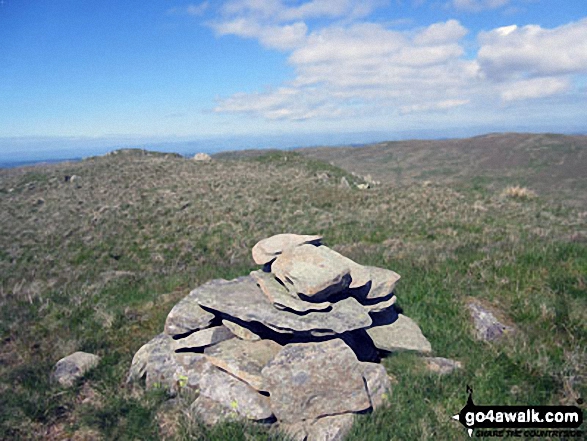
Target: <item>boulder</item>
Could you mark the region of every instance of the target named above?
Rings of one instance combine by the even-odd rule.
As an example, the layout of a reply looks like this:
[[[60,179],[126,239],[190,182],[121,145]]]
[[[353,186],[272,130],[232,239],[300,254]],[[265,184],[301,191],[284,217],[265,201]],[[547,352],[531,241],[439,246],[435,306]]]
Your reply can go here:
[[[342,441],[353,426],[354,420],[354,413],[346,413],[339,415],[327,416],[316,420],[312,424],[306,425],[307,437],[307,441]]]
[[[340,338],[318,343],[304,343],[290,344],[284,347],[271,362],[266,365],[261,372],[268,386],[271,398],[271,404],[276,417],[281,421],[288,423],[350,412],[358,412],[368,409],[371,405],[363,380],[360,363],[351,349]]]
[[[166,319],[164,333],[174,336],[181,335],[191,332],[197,331],[209,327],[214,319],[214,315],[202,309],[193,296],[188,295],[172,308]]]
[[[259,241],[252,249],[252,255],[255,262],[260,265],[263,265],[270,262],[285,251],[292,248],[305,244],[310,244],[319,245],[323,236],[313,235],[279,234]]]
[[[376,347],[381,350],[390,351],[388,352],[406,350],[427,353],[431,352],[431,346],[427,339],[425,338],[417,324],[411,319],[403,314],[399,314],[396,320],[390,324],[368,328],[367,332]]]
[[[371,403],[371,408],[376,409],[383,405],[391,396],[391,385],[389,377],[385,368],[383,365],[374,363],[367,363],[365,362],[361,364],[363,378],[364,378]]]
[[[258,391],[267,391],[264,380],[261,374],[261,370],[268,362],[272,360],[282,347],[277,343],[271,340],[249,341],[245,341],[237,339],[231,339],[205,349],[204,352],[209,362],[245,382]]]
[[[73,386],[76,380],[82,377],[91,369],[98,365],[100,358],[99,356],[89,353],[78,351],[59,360],[56,364],[51,378],[62,386],[67,387]]]
[[[250,420],[257,420],[261,421],[270,419],[273,415],[268,397],[261,395],[247,384],[224,372],[215,367],[209,367],[201,376],[199,381],[200,395],[215,401],[221,405],[233,410],[240,415]]]
[[[326,247],[316,247],[312,245],[303,245],[287,250],[276,258],[271,267],[271,271],[283,284],[289,292],[305,300],[316,302],[322,302],[332,295],[340,292],[349,286],[351,280],[349,267],[347,263],[339,259],[333,259],[331,251]]]
[[[196,299],[203,307],[216,311],[228,318],[232,317],[247,322],[258,322],[278,332],[284,333],[305,332],[316,330],[322,331],[326,335],[340,334],[344,332],[371,326],[372,320],[362,306],[353,298],[348,298],[332,305],[332,310],[325,312],[312,312],[302,315],[274,308],[270,302],[250,276],[244,276],[231,281],[221,280],[215,280],[201,286],[193,291],[189,296]]]
[[[243,419],[234,408],[223,405],[216,401],[208,397],[200,395],[196,399],[190,406],[190,412],[192,416],[200,420],[205,424],[209,426],[213,426],[219,423],[227,421],[238,421]]]
[[[493,312],[476,300],[472,300],[467,303],[467,308],[469,309],[474,325],[476,333],[475,334],[477,339],[490,342],[501,339],[504,335],[513,333],[516,330],[511,326],[505,324],[500,321]]]

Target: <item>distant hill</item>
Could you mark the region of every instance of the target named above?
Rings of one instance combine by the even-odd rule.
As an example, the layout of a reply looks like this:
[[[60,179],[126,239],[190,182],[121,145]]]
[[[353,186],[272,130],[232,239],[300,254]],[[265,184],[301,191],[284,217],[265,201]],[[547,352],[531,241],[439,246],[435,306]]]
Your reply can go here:
[[[543,195],[554,196],[574,204],[587,205],[587,136],[571,136],[552,134],[499,133],[461,139],[435,140],[414,140],[378,143],[361,147],[321,147],[296,150],[309,157],[329,162],[344,169],[364,176],[369,175],[380,182],[401,184],[419,180],[427,180],[440,183],[474,182],[491,188],[515,184],[529,187]]]

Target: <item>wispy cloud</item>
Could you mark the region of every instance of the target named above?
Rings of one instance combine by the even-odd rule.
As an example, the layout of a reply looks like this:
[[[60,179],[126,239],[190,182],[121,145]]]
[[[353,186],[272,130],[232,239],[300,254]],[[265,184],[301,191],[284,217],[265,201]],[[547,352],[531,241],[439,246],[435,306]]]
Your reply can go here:
[[[295,69],[295,79],[276,87],[254,93],[240,93],[218,100],[214,112],[247,113],[270,119],[302,120],[373,114],[397,115],[420,112],[450,112],[460,107],[480,105],[484,103],[512,102],[553,96],[572,90],[572,74],[587,73],[587,19],[552,29],[545,29],[538,26],[507,26],[477,35],[478,52],[476,57],[467,56],[464,48],[469,31],[458,20],[449,20],[424,27],[399,31],[380,23],[369,22],[368,15],[379,2],[315,0],[292,7],[279,0],[233,0],[221,6],[222,18],[211,24],[218,36],[229,34],[256,39],[265,47],[288,53],[288,63]],[[468,1],[457,2],[461,6],[498,8],[509,2],[502,0]],[[310,26],[309,19],[325,16],[334,20],[321,21],[322,27]]]
[[[450,3],[452,7],[458,10],[470,12],[479,12],[483,10],[491,9],[495,9],[503,7],[509,4],[512,0],[452,0]]]

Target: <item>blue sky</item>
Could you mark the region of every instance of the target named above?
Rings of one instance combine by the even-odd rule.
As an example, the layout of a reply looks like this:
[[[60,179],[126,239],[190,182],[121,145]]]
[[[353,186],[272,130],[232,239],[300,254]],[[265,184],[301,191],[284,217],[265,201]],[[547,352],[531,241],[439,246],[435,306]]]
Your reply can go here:
[[[0,149],[7,152],[17,137],[21,152],[47,138],[68,140],[67,146],[115,143],[119,140],[162,142],[243,137],[302,137],[311,144],[313,134],[336,133],[379,133],[390,138],[405,133],[477,134],[486,131],[516,131],[587,132],[587,2],[543,0],[243,0],[184,2],[171,0],[149,1],[0,0],[0,139]]]

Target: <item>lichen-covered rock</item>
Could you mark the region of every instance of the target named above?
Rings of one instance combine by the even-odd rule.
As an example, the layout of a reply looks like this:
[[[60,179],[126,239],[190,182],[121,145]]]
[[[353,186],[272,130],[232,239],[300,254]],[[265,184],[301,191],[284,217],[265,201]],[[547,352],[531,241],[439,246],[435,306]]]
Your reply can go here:
[[[175,340],[175,346],[176,350],[194,348],[201,348],[216,344],[223,341],[234,338],[234,334],[229,329],[224,326],[217,326],[197,331],[191,334],[186,337]]]
[[[375,326],[367,329],[367,332],[373,341],[374,345],[379,349],[391,352],[394,351],[413,351],[425,353],[431,352],[431,346],[428,340],[424,336],[418,325],[412,319],[400,313],[397,318],[393,323],[381,326]]]
[[[166,319],[164,332],[172,336],[176,336],[204,329],[211,325],[214,319],[214,315],[202,309],[192,295],[188,295],[172,308]]]
[[[226,319],[222,320],[222,324],[227,328],[238,338],[242,340],[253,341],[257,341],[261,339],[261,337],[250,329],[232,321]]]
[[[451,373],[462,368],[462,362],[454,360],[441,357],[425,357],[424,360],[427,367],[429,371],[442,375],[446,375]]]
[[[281,421],[287,423],[350,412],[358,412],[368,409],[371,405],[364,383],[360,363],[351,349],[341,339],[333,339],[326,342],[290,344],[284,347],[277,355],[262,371],[270,392],[272,407],[276,417]]]
[[[498,340],[507,334],[515,333],[515,329],[511,326],[505,324],[497,318],[495,314],[479,302],[472,300],[467,303],[467,307],[469,310],[474,323],[477,339],[490,342]]]
[[[364,377],[371,404],[372,408],[376,409],[388,401],[391,396],[391,385],[389,377],[385,368],[383,365],[374,363],[361,363],[363,379]]]
[[[77,379],[82,377],[88,371],[98,365],[100,358],[99,356],[92,354],[78,351],[61,359],[56,363],[52,377],[54,381],[58,382],[61,386],[70,387],[74,384]]]
[[[352,427],[354,422],[354,413],[346,413],[340,415],[328,416],[318,419],[311,424],[305,426],[308,434],[307,441],[342,441]]]

